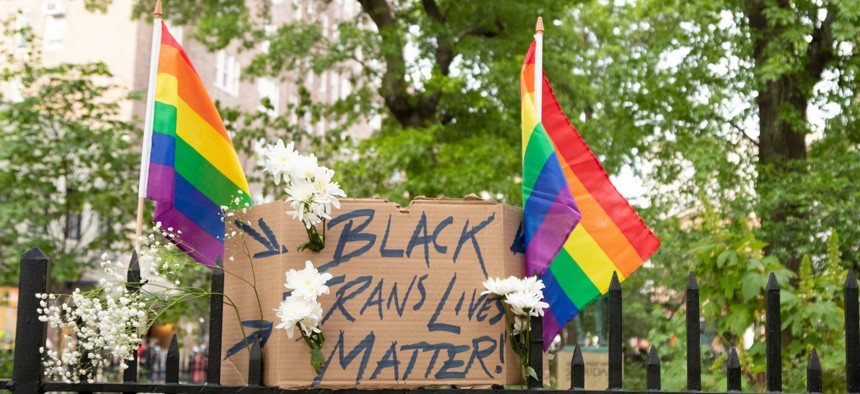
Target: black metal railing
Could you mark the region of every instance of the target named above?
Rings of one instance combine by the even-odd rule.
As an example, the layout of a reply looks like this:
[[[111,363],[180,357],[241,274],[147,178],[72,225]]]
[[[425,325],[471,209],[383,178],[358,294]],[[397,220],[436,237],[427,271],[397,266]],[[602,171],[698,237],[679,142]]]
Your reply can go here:
[[[365,390],[283,390],[262,385],[262,361],[259,340],[255,338],[250,350],[248,384],[244,386],[224,386],[220,384],[221,325],[223,316],[223,298],[224,274],[220,259],[213,269],[211,287],[209,353],[205,383],[179,383],[180,368],[178,343],[175,334],[168,350],[164,383],[138,383],[137,357],[123,373],[123,383],[70,383],[43,381],[40,347],[44,346],[45,323],[39,321],[37,293],[46,293],[48,277],[48,260],[38,248],[32,248],[21,257],[17,327],[15,345],[13,379],[0,379],[0,390],[6,389],[18,394],[33,394],[49,392],[114,392],[133,393],[150,392],[173,393],[257,393],[284,394],[298,391],[305,394],[346,393],[367,393]],[[845,392],[860,393],[860,311],[857,282],[853,271],[849,271],[844,287],[846,378]],[[771,273],[766,289],[766,362],[767,392],[782,392],[780,289],[776,276]],[[701,392],[701,339],[699,289],[694,275],[690,273],[686,289],[687,369],[687,392]],[[612,391],[622,390],[622,287],[614,274],[610,285],[609,328],[609,368],[607,386]],[[541,318],[533,318],[531,335],[533,367],[539,379],[529,379],[528,388],[537,390],[543,386]],[[644,393],[661,390],[661,363],[656,346],[652,346],[646,363],[647,389]],[[807,391],[813,393],[822,392],[822,368],[816,349],[811,349],[807,366]],[[736,349],[731,347],[726,363],[727,392],[741,392],[741,368]],[[585,393],[585,365],[580,347],[576,345],[571,363],[571,389]],[[129,265],[128,280],[129,291],[140,291],[140,269],[135,253]],[[462,390],[462,394],[496,394],[513,390],[493,389],[489,390]],[[447,394],[461,390],[411,390],[431,394],[443,391]],[[374,390],[378,393],[395,394],[410,390]],[[548,393],[560,393],[569,390],[542,390]]]

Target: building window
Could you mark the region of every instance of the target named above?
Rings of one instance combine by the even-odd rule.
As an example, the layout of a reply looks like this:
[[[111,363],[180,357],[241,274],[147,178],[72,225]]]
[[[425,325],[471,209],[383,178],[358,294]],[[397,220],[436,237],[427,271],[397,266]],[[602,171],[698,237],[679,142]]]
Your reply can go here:
[[[66,218],[66,238],[73,240],[79,240],[81,237],[81,221],[82,217],[80,213],[69,213]]]
[[[297,125],[298,121],[298,106],[299,102],[298,93],[298,87],[294,85],[289,94],[288,105],[289,109],[287,110],[290,112],[289,119],[290,124]]]
[[[238,96],[239,92],[239,83],[240,79],[241,65],[237,57],[231,54],[227,54],[225,50],[220,50],[216,56],[216,77],[214,86],[233,96]]]
[[[64,48],[67,26],[67,21],[64,15],[50,15],[45,18],[44,32],[43,34],[44,50],[60,50]]]
[[[293,17],[292,22],[296,22],[301,20],[302,18],[302,9],[303,9],[301,0],[293,0]]]
[[[278,85],[272,78],[257,78],[257,87],[259,98],[261,102],[258,109],[267,113],[271,116],[277,116],[279,112],[279,96],[280,90]],[[271,109],[266,107],[261,101],[268,99]]]
[[[24,48],[27,44],[28,38],[25,30],[30,27],[30,18],[29,11],[25,10],[19,10],[16,16],[15,23],[15,34],[14,38],[15,44],[17,48]]]
[[[278,28],[274,25],[265,25],[264,30],[266,38],[261,42],[260,47],[260,51],[263,53],[269,53],[270,44],[271,42],[270,38],[274,35]]]

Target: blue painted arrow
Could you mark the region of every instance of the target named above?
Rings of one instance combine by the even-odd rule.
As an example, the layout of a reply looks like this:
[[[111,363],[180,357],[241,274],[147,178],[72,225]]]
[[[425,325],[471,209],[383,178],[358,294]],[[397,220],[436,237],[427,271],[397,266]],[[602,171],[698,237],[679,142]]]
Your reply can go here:
[[[264,234],[261,234],[252,228],[250,224],[237,220],[233,221],[235,225],[262,245],[267,250],[253,254],[255,258],[262,258],[276,255],[287,252],[287,248],[279,243],[275,234],[262,218],[260,218],[257,223]]]
[[[525,241],[523,227],[522,221],[514,238],[513,242],[510,247],[510,251],[515,255],[518,253],[523,254],[525,253]]]
[[[251,333],[227,350],[224,360],[228,358],[249,346],[253,343],[252,341],[258,338],[260,339],[260,345],[261,349],[264,347],[271,334],[273,327],[273,322],[262,320],[248,320],[241,323],[242,326],[250,328],[255,328],[259,329]]]

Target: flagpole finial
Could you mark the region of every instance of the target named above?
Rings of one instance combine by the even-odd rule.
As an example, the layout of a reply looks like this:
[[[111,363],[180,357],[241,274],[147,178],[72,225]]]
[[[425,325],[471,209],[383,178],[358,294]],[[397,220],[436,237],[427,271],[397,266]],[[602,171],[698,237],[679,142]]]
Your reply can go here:
[[[156,0],[155,8],[153,13],[153,17],[156,19],[162,19],[162,7],[161,0]]]
[[[536,34],[543,34],[544,32],[544,27],[542,19],[543,18],[539,16],[537,19],[535,31],[536,31]]]

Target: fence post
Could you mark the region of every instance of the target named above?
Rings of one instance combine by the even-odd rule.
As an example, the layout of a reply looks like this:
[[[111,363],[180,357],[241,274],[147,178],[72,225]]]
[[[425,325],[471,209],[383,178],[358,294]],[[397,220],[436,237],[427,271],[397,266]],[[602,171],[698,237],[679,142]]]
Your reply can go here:
[[[622,369],[623,365],[622,342],[622,295],[621,286],[616,272],[613,273],[609,289],[610,298],[609,311],[609,327],[608,382],[610,390],[622,388]]]
[[[179,383],[179,371],[180,367],[179,362],[179,351],[177,338],[176,334],[174,334],[171,341],[166,358],[165,369],[165,383]]]
[[[809,357],[807,368],[807,392],[812,393],[822,393],[822,369],[816,349],[813,348]]]
[[[860,392],[860,375],[858,375],[858,368],[860,368],[860,309],[858,309],[858,287],[856,278],[853,270],[849,270],[844,287],[844,307],[846,355],[846,369],[847,391],[851,393],[856,393]]]
[[[686,291],[686,319],[687,341],[687,386],[690,391],[701,391],[701,339],[699,290],[696,278],[692,270],[689,274]]]
[[[731,348],[727,362],[727,391],[732,392],[738,392],[742,391],[741,380],[741,370],[739,360],[735,348]]]
[[[35,394],[40,392],[42,371],[40,347],[44,347],[44,338],[45,324],[39,320],[38,309],[42,300],[36,298],[36,294],[46,294],[48,275],[48,260],[42,251],[37,248],[32,248],[24,253],[21,259],[19,278],[19,297],[17,315],[15,347],[13,367],[14,393],[19,394]]]
[[[207,372],[207,376],[206,380],[207,384],[220,384],[221,364],[222,327],[223,311],[224,274],[223,267],[223,261],[219,255],[212,272],[210,303],[209,344],[209,350]]]
[[[652,346],[649,353],[649,360],[647,364],[647,384],[648,390],[657,391],[661,390],[661,370],[657,347],[653,345]]]
[[[775,392],[780,392],[782,388],[781,334],[780,297],[780,289],[779,284],[774,273],[771,273],[767,285],[766,308],[766,357],[767,385],[768,391]]]
[[[130,260],[127,275],[127,291],[131,293],[139,293],[141,286],[141,274],[137,251],[134,251]],[[124,362],[127,367],[123,372],[123,382],[137,382],[138,360],[138,355],[136,349],[133,353],[133,360],[126,360]]]
[[[584,360],[581,351],[580,346],[577,342],[572,359],[571,366],[571,389],[575,390],[579,390],[584,389]]]
[[[260,336],[255,336],[252,345],[249,358],[248,381],[248,386],[262,386],[262,362],[260,340]]]
[[[543,357],[542,318],[538,316],[532,316],[530,319],[530,331],[529,335],[530,347],[529,346],[530,353],[529,355],[530,365],[535,372],[537,378],[528,377],[528,389],[543,388]]]

